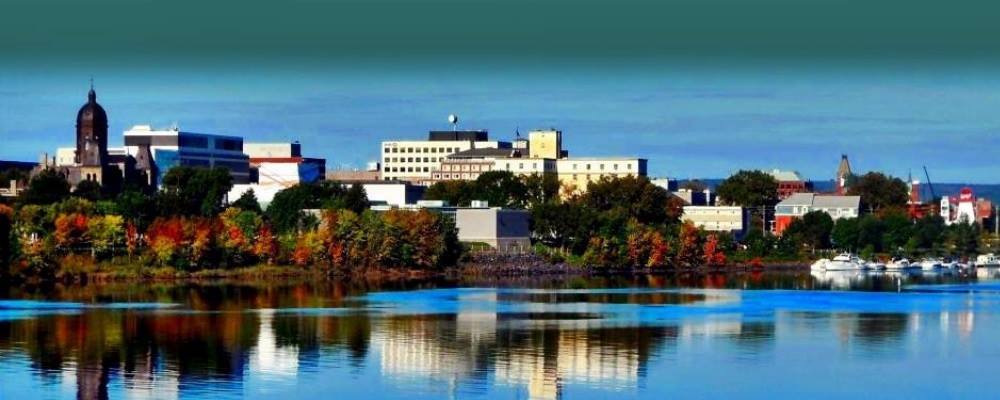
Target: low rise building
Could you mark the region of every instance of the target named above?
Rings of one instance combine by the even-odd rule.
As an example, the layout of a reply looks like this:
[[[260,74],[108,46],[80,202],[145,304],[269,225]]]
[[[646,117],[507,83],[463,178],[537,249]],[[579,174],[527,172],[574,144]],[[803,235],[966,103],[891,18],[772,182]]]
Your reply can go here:
[[[823,195],[812,193],[795,193],[788,198],[778,203],[775,208],[774,233],[780,235],[795,220],[812,211],[821,211],[827,213],[834,220],[845,218],[857,218],[860,213],[860,196]]]
[[[455,213],[455,221],[459,240],[468,243],[483,243],[502,253],[522,253],[530,250],[530,213],[526,210],[519,210],[496,208],[478,208],[470,207],[468,208],[458,208]]]
[[[690,222],[699,228],[713,232],[730,232],[737,238],[741,238],[746,232],[750,224],[749,214],[745,208],[737,206],[684,206],[681,220]]]
[[[301,144],[297,142],[290,143],[244,143],[244,152],[249,157],[250,169],[250,181],[263,185],[268,184],[288,186],[300,183],[310,183],[325,179],[326,171],[326,160],[321,158],[308,158],[302,156]]]

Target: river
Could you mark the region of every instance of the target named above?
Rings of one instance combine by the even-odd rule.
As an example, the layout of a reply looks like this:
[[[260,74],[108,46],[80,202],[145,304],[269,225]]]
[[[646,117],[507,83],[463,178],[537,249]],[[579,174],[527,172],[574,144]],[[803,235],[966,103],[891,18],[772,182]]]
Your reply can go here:
[[[971,274],[745,273],[676,276],[578,277],[480,281],[435,280],[381,283],[322,281],[106,284],[0,288],[0,399],[278,399],[321,398],[410,399],[467,398],[513,399],[696,398],[702,399],[843,398],[996,398],[992,382],[1000,364],[1000,279],[997,271],[980,270]]]

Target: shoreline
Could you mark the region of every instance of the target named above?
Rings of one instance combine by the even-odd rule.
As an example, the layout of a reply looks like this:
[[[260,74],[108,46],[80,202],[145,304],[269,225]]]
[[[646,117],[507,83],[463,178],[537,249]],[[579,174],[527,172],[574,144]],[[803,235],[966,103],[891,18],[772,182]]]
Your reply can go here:
[[[166,268],[156,268],[133,270],[117,270],[86,272],[64,272],[49,280],[9,280],[7,284],[20,285],[29,285],[53,283],[70,284],[175,283],[257,282],[272,279],[292,281],[300,279],[311,279],[383,282],[434,280],[548,278],[657,276],[695,274],[701,275],[762,272],[786,272],[809,271],[808,265],[798,262],[774,262],[751,266],[746,264],[732,264],[720,267],[707,267],[703,266],[660,269],[643,267],[634,268],[580,267],[559,263],[528,264],[508,263],[495,264],[469,262],[439,271],[430,271],[415,269],[374,269],[359,271],[333,271],[329,272],[295,266],[264,265],[229,269],[210,269],[192,272]]]

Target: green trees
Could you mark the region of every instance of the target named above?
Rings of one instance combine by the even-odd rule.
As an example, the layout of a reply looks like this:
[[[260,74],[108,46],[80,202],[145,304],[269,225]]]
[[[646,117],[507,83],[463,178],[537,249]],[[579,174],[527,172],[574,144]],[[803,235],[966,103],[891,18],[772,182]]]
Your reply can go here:
[[[24,204],[47,205],[57,202],[69,196],[70,192],[70,186],[65,176],[53,169],[47,169],[43,170],[30,180],[27,189],[21,194],[21,200]]]
[[[722,182],[717,189],[717,194],[723,203],[753,208],[764,206],[774,206],[778,201],[778,182],[768,173],[757,170],[741,170]]]
[[[363,189],[360,185],[355,185],[348,189],[336,182],[320,182],[316,183],[305,183],[296,185],[278,192],[268,207],[265,214],[271,222],[278,233],[286,233],[296,229],[305,229],[312,219],[302,211],[308,209],[349,209],[356,213],[360,213],[369,207],[368,201]]]
[[[14,237],[12,233],[14,209],[0,203],[0,279],[5,278],[9,270],[9,267],[12,256],[12,250],[15,244],[13,241]]]
[[[235,201],[230,204],[230,207],[234,207],[243,210],[252,211],[258,213],[262,213],[262,210],[253,189],[250,189],[245,192]]]
[[[605,178],[590,184],[585,194],[581,196],[582,201],[588,206],[598,211],[605,212],[619,212],[644,224],[664,224],[673,223],[678,221],[668,219],[667,210],[668,201],[670,194],[664,189],[653,184],[645,177],[629,177],[618,178]]]
[[[73,192],[73,196],[93,201],[101,200],[102,188],[100,184],[94,181],[85,180],[78,183]]]
[[[908,199],[908,189],[906,183],[897,178],[891,177],[879,172],[869,172],[857,178],[848,189],[848,194],[861,196],[861,200],[864,208],[873,212],[879,212],[885,209],[894,207],[899,208],[905,207]]]
[[[224,168],[198,168],[183,166],[177,166],[170,169],[163,178],[162,189],[157,198],[157,208],[161,215],[193,215],[212,216],[217,214],[223,209],[223,200],[233,185],[232,178],[228,170]]]
[[[826,213],[821,211],[813,211],[804,215],[801,219],[797,219],[790,224],[783,235],[788,236],[792,238],[802,245],[809,246],[812,250],[829,248],[831,243],[831,235],[834,229],[834,222],[830,216]]]
[[[474,200],[485,200],[492,206],[498,206],[510,208],[524,208],[534,201],[554,198],[558,193],[559,187],[558,180],[553,176],[518,177],[508,171],[490,171],[482,173],[475,181],[441,181],[430,186],[424,194],[424,198],[430,200],[443,200],[452,205],[461,206],[467,206]]]

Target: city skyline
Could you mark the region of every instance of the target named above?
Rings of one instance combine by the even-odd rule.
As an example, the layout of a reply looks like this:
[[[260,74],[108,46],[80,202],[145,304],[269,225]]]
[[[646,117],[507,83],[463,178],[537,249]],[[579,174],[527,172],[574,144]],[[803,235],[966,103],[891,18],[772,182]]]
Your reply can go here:
[[[137,123],[165,127],[176,123],[183,129],[197,132],[239,135],[253,141],[299,141],[313,152],[330,159],[330,170],[348,166],[362,169],[367,161],[378,160],[379,141],[423,137],[429,129],[450,129],[445,116],[458,113],[462,129],[488,129],[493,139],[508,140],[531,129],[553,127],[563,130],[572,155],[636,156],[650,159],[650,175],[678,178],[722,178],[739,169],[793,169],[819,182],[831,179],[841,152],[849,155],[859,171],[878,170],[902,177],[927,165],[936,181],[997,184],[993,169],[994,151],[1000,144],[1000,118],[987,112],[1000,108],[1000,96],[982,90],[981,83],[940,84],[929,78],[918,84],[887,81],[865,88],[866,95],[851,95],[851,79],[814,84],[816,73],[792,72],[801,83],[788,82],[762,71],[748,78],[716,77],[701,72],[686,80],[669,80],[652,73],[622,81],[580,87],[575,84],[599,73],[577,70],[555,83],[543,82],[544,78],[525,73],[525,79],[495,73],[443,75],[425,71],[426,79],[412,79],[390,71],[374,73],[393,76],[379,88],[365,88],[365,81],[310,73],[299,79],[272,79],[247,84],[214,73],[205,78],[181,73],[131,74],[94,78],[101,101],[108,108],[111,146],[121,142],[121,133]],[[24,73],[4,81],[1,133],[20,140],[0,149],[0,159],[30,161],[72,142],[72,115],[84,100],[89,78],[66,72],[57,75]],[[480,75],[487,82],[477,87],[467,83]],[[843,103],[836,111],[818,104]],[[538,85],[549,86],[543,91],[530,90]],[[628,90],[641,85],[655,89]]]

